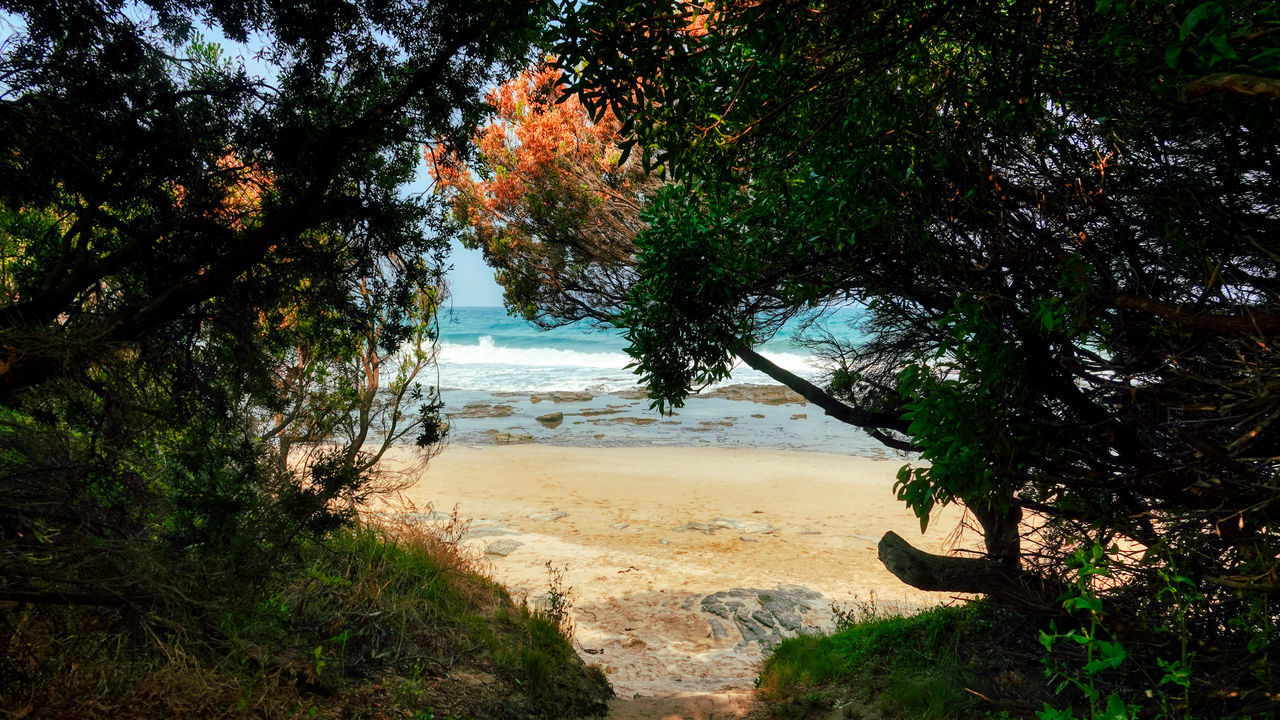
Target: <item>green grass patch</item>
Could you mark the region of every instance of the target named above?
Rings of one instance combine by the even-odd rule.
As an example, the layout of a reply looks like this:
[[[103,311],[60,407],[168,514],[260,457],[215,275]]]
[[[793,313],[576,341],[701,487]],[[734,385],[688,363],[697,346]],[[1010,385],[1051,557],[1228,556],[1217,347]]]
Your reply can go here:
[[[1010,707],[1029,705],[1024,694],[1035,691],[1040,672],[1034,653],[1034,632],[1028,631],[1025,641],[1010,631],[1011,616],[982,602],[952,607],[938,607],[912,615],[871,616],[834,634],[800,636],[783,642],[765,662],[759,680],[761,694],[780,718],[838,717],[861,718],[909,718],[915,720],[946,720],[981,717],[991,712],[1007,713]],[[1009,703],[998,700],[1010,693]]]

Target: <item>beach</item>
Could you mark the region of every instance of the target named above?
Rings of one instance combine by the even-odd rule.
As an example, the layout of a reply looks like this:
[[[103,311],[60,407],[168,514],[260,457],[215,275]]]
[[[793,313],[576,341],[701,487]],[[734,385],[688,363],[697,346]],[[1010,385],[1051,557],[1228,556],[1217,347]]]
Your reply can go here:
[[[580,326],[541,332],[495,308],[456,308],[442,324],[438,381],[449,443],[390,512],[443,527],[463,524],[462,541],[496,580],[536,607],[570,601],[576,648],[584,661],[603,670],[618,695],[608,716],[616,720],[743,718],[758,710],[752,691],[762,658],[784,637],[832,629],[835,607],[910,611],[952,600],[946,595],[917,592],[888,573],[877,559],[877,543],[891,529],[924,550],[939,552],[955,546],[959,514],[949,509],[931,520],[929,534],[921,536],[919,520],[892,494],[897,470],[913,459],[828,416],[795,393],[747,367],[734,368],[733,375],[688,397],[682,406],[658,413],[628,366],[625,337]],[[771,360],[818,384],[826,372],[786,328],[760,349]],[[826,327],[855,342],[860,310],[834,310]]]
[[[832,605],[874,600],[879,607],[912,609],[949,601],[948,595],[917,592],[890,575],[877,560],[876,543],[890,529],[927,551],[942,551],[960,518],[950,511],[932,519],[928,535],[921,536],[918,520],[893,496],[892,485],[901,461],[822,453],[713,447],[567,447],[527,444],[446,447],[403,498],[422,519],[442,523],[454,512],[469,525],[463,541],[486,560],[493,577],[533,604],[546,604],[549,595],[562,594],[571,601],[579,655],[605,672],[620,699],[610,718],[744,717],[751,709],[750,690],[764,652],[783,636],[832,628]]]

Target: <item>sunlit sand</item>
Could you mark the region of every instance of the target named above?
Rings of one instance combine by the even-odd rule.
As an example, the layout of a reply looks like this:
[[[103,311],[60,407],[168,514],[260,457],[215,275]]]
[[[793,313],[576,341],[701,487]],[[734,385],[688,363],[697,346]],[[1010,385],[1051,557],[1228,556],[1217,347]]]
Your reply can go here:
[[[432,461],[421,480],[404,495],[417,506],[472,519],[468,543],[488,556],[494,577],[535,603],[549,592],[548,562],[560,569],[574,605],[576,644],[585,661],[603,669],[621,698],[685,695],[688,708],[702,702],[718,712],[745,704],[763,653],[760,642],[745,642],[739,627],[704,610],[705,596],[738,588],[768,590],[796,586],[821,593],[802,618],[806,628],[830,627],[830,604],[874,595],[879,606],[919,607],[948,601],[948,595],[917,592],[890,575],[877,560],[876,544],[883,533],[892,529],[925,550],[938,552],[958,525],[959,513],[949,512],[933,519],[928,535],[921,537],[918,520],[893,495],[892,486],[900,461],[814,453],[688,447],[580,448],[525,445],[487,448],[450,447]]]

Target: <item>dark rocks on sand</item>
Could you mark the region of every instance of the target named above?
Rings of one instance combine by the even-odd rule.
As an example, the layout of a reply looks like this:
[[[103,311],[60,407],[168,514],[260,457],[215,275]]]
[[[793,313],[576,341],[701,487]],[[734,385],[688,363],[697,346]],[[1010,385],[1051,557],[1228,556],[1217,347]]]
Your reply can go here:
[[[553,522],[569,515],[565,511],[554,510],[550,512],[537,514],[528,516],[530,520],[538,522]]]
[[[695,521],[673,528],[676,531],[700,531],[709,535],[720,529],[736,530],[743,534],[764,533],[773,533],[776,529],[766,523],[755,521],[743,521],[725,518],[717,518],[709,522],[701,522]]]
[[[797,585],[780,585],[775,589],[737,588],[708,595],[701,602],[701,611],[735,623],[743,639],[742,643],[759,642],[765,650],[771,649],[785,638],[797,635],[825,620],[818,612],[823,594]],[[713,617],[709,620],[711,636],[717,637],[717,621]]]
[[[531,434],[524,433],[494,432],[493,437],[496,444],[517,444],[533,442],[534,438]]]

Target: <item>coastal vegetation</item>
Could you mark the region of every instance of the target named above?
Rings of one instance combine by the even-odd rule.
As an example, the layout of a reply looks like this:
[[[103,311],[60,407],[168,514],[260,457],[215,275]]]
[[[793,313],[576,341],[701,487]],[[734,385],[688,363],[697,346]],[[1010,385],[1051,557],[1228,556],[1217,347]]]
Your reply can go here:
[[[457,549],[457,537],[390,521],[374,526],[357,516],[365,502],[412,479],[385,471],[379,460],[394,443],[417,448],[419,463],[438,449],[442,433],[436,388],[421,382],[433,353],[446,239],[430,231],[436,203],[408,192],[427,141],[464,153],[484,108],[483,87],[524,64],[530,42],[548,19],[546,5],[497,1],[452,3],[124,2],[87,0],[73,3],[0,2],[8,32],[0,52],[0,585],[0,711],[15,717],[273,716],[558,717],[596,710],[609,691],[601,676],[576,659],[561,619],[512,600]],[[250,69],[205,34],[232,46],[252,40],[260,49]]]
[[[483,247],[506,287],[509,308],[546,325],[587,318],[622,328],[656,409],[679,408],[687,396],[724,377],[739,359],[795,390],[830,414],[919,459],[903,467],[895,489],[925,527],[937,506],[961,504],[984,540],[970,555],[932,556],[892,532],[880,542],[880,557],[891,572],[920,589],[974,593],[1036,622],[1035,632],[1057,691],[1039,710],[1041,717],[1247,717],[1274,714],[1278,573],[1275,356],[1279,200],[1276,181],[1280,58],[1274,2],[721,3],[601,1],[566,6],[551,33],[550,73],[534,67],[494,96],[523,98],[486,135],[491,147],[470,170],[438,172],[470,242]],[[810,346],[829,363],[828,380],[820,387],[773,365],[753,349],[787,322],[851,304],[867,310],[857,344],[815,330]],[[563,161],[543,145],[586,136]]]
[[[1005,0],[854,3],[672,0],[361,2],[90,0],[56,4],[0,0],[11,31],[0,50],[0,702],[11,715],[256,715],[562,717],[599,712],[609,687],[572,652],[561,596],[542,612],[514,601],[459,549],[457,524],[425,528],[418,513],[361,519],[365,503],[404,484],[378,462],[395,444],[415,446],[423,463],[443,440],[438,389],[421,382],[432,360],[447,244],[453,233],[486,252],[513,311],[545,326],[588,320],[621,328],[655,409],[667,412],[744,362],[889,448],[912,454],[894,489],[925,528],[940,506],[961,505],[983,542],[965,553],[930,555],[893,532],[878,543],[884,567],[916,589],[983,595],[979,603],[902,618],[862,617],[838,634],[784,642],[762,673],[761,689],[785,713],[826,712],[853,699],[899,714],[1010,713],[1052,718],[1263,717],[1279,713],[1280,509],[1277,336],[1280,332],[1280,6],[1268,0]],[[808,345],[829,369],[820,385],[773,364],[756,349],[789,321],[812,322]],[[830,307],[862,308],[856,343],[820,329]],[[202,33],[260,47],[251,71]],[[439,193],[407,192],[425,157]]]
[[[843,710],[846,717],[898,717],[934,720],[992,717],[1004,713],[1028,714],[1051,696],[1039,677],[1034,625],[991,603],[936,607],[911,615],[879,611],[872,602],[843,615],[833,635],[804,635],[784,642],[765,662],[758,683],[760,694],[778,718],[800,718]]]

